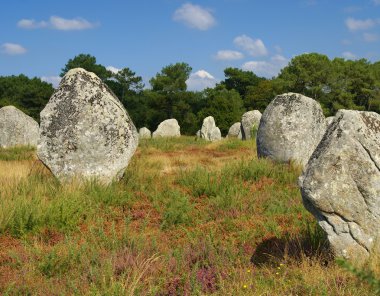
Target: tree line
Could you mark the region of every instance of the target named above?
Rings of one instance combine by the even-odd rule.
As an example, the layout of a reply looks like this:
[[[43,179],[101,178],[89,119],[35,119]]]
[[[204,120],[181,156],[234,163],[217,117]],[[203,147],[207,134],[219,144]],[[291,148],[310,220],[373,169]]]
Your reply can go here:
[[[69,60],[61,71],[60,76],[64,76],[72,68],[80,67],[95,73],[109,87],[125,106],[134,122],[137,128],[145,126],[154,131],[161,121],[170,118],[176,118],[180,125],[182,134],[194,135],[201,125],[203,118],[212,115],[224,136],[228,131],[229,127],[235,122],[240,121],[241,116],[245,111],[256,109],[262,112],[276,95],[287,92],[295,92],[303,94],[320,102],[326,116],[334,115],[338,109],[368,110],[380,113],[380,61],[372,63],[365,59],[355,60],[347,60],[340,58],[330,59],[324,55],[316,53],[298,55],[292,59],[286,67],[282,69],[278,76],[270,79],[258,76],[250,71],[246,71],[236,68],[226,68],[224,72],[225,78],[214,87],[196,92],[187,90],[186,81],[190,76],[192,69],[187,63],[177,63],[166,66],[149,81],[150,87],[145,87],[142,78],[129,68],[125,67],[116,73],[107,70],[105,66],[98,64],[95,57],[88,54],[80,54]],[[8,105],[14,105],[37,120],[41,111],[54,91],[53,86],[36,78],[29,78],[25,75],[0,77],[0,107]]]

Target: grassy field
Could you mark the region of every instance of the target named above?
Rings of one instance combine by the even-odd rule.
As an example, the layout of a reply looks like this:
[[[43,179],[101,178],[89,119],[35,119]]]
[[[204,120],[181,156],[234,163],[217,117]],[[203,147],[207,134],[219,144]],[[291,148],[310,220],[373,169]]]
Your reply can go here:
[[[32,148],[0,149],[0,295],[271,295],[375,295],[370,285],[339,266],[329,254],[325,237],[313,218],[303,207],[297,183],[300,169],[290,164],[275,164],[267,160],[257,159],[254,141],[223,140],[217,143],[209,143],[189,137],[175,139],[155,139],[142,141],[121,182],[105,187],[95,182],[59,184],[36,158]],[[373,272],[378,275],[380,269],[373,264]]]

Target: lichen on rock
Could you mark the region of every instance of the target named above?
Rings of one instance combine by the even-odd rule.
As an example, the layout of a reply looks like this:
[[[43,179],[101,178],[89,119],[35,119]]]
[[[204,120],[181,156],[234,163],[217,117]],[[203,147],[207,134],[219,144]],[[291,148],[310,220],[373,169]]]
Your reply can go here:
[[[37,151],[38,156],[50,169],[59,180],[67,180],[75,177],[86,178],[95,178],[107,183],[120,178],[128,164],[138,145],[138,135],[135,127],[125,108],[112,92],[95,74],[80,68],[76,68],[69,71],[63,78],[60,84],[41,113],[41,133]]]
[[[339,110],[333,121],[329,126],[322,140],[311,157],[304,172],[299,181],[304,205],[317,219],[321,226],[326,232],[335,255],[361,262],[376,250],[380,250],[380,132],[380,115],[373,112],[364,112],[348,110]]]

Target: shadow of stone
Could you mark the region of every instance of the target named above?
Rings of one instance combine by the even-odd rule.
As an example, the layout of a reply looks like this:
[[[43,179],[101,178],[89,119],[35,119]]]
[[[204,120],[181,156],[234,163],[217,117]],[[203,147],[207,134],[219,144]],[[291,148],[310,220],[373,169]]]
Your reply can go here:
[[[259,266],[264,265],[275,266],[287,260],[291,259],[300,262],[304,259],[307,258],[318,261],[323,265],[326,266],[333,260],[333,256],[327,238],[324,233],[321,233],[319,229],[316,233],[307,232],[303,235],[292,237],[281,237],[279,238],[274,236],[269,238],[263,239],[261,243],[256,248],[251,258],[252,263]]]

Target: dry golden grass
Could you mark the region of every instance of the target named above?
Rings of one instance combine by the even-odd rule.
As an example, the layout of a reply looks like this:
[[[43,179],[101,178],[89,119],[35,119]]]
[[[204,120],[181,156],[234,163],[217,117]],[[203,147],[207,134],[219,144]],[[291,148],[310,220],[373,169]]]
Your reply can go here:
[[[191,138],[182,137],[178,139],[142,142],[127,169],[123,180],[105,187],[95,182],[73,182],[59,185],[47,169],[33,157],[21,161],[14,152],[10,160],[0,160],[0,294],[9,295],[259,295],[369,295],[373,292],[367,284],[336,264],[324,247],[325,239],[317,227],[314,218],[303,208],[297,184],[300,169],[291,164],[275,164],[269,161],[257,159],[254,141],[223,140],[215,143],[198,142]],[[367,267],[378,275],[379,265],[373,259]]]
[[[7,192],[19,183],[22,179],[27,178],[30,173],[31,169],[33,165],[34,161],[29,160],[19,161],[4,161],[0,160],[0,187],[3,192]]]

